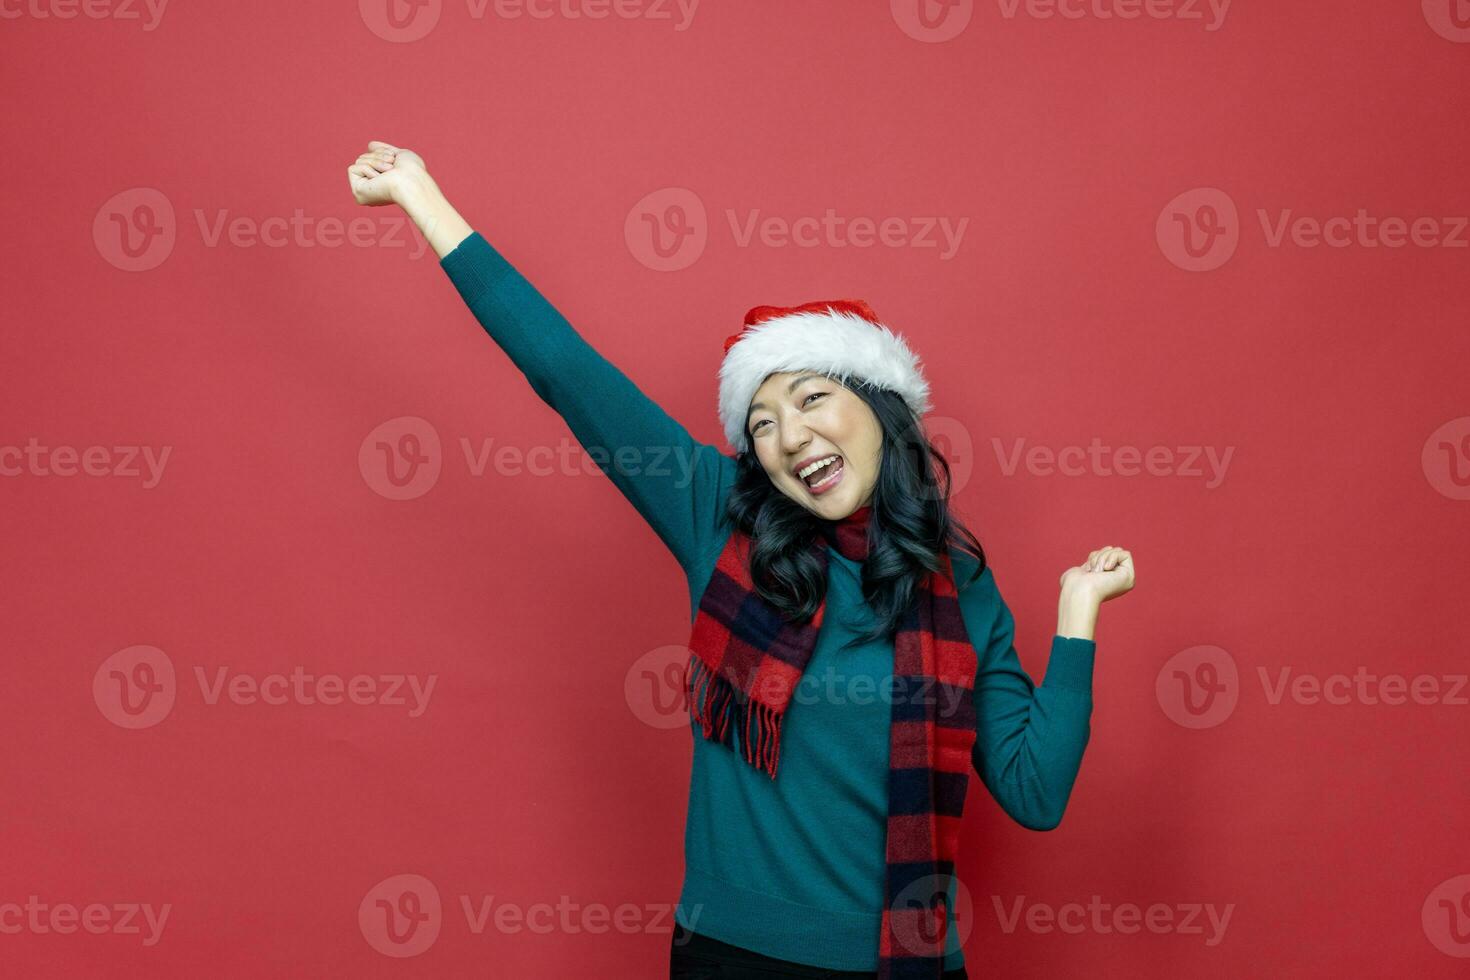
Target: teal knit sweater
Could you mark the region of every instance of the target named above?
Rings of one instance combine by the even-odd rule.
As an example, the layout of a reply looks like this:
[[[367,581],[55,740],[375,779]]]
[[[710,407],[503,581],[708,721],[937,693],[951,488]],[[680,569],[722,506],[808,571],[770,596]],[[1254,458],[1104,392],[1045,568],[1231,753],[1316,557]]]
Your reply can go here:
[[[839,651],[842,642],[874,620],[861,592],[861,566],[829,548],[828,613],[819,640],[784,722],[779,777],[774,780],[745,763],[728,747],[704,739],[692,723],[693,759],[685,837],[685,877],[676,917],[684,926],[715,939],[777,958],[838,970],[876,970],[884,884],[890,708],[881,683],[893,673],[892,639]],[[722,516],[737,467],[733,458],[695,439],[579,335],[558,311],[476,231],[441,260],[442,267],[478,321],[672,552],[687,576],[692,625],[703,591],[731,529]],[[1002,810],[1029,830],[1050,830],[1060,822],[1090,735],[1094,641],[1054,635],[1043,684],[1036,686],[1021,666],[1013,643],[1015,624],[989,569],[960,592],[962,614],[979,661],[974,690],[977,726],[973,767]],[[952,920],[945,969],[964,963]],[[974,559],[953,553],[953,565],[962,587],[974,568]]]

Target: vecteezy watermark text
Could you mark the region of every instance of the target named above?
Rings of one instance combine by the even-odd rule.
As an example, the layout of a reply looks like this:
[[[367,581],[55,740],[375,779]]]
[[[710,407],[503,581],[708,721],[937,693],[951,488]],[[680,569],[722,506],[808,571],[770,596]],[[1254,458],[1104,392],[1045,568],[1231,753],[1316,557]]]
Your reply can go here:
[[[494,894],[471,895],[463,892],[457,899],[469,935],[528,933],[541,936],[586,933],[597,935],[611,932],[628,935],[645,933],[667,935],[674,931],[676,907],[682,914],[681,918],[692,929],[701,914],[702,906],[676,906],[665,903],[623,903],[582,902],[561,894],[554,903],[545,900],[526,903],[498,900]],[[359,929],[367,943],[381,954],[398,958],[417,956],[435,944],[450,917],[438,888],[428,877],[404,872],[384,879],[368,890],[358,906]]]
[[[406,708],[408,717],[419,718],[427,709],[439,676],[395,673],[345,675],[328,672],[309,672],[299,664],[287,672],[249,673],[221,665],[210,670],[195,664],[193,671],[203,704],[213,707],[225,701],[238,706],[336,706],[346,704],[373,707]],[[160,648],[148,645],[135,645],[117,651],[100,663],[92,678],[93,699],[104,718],[121,728],[134,729],[150,728],[167,718],[176,700],[180,686],[172,659]]]
[[[731,240],[736,247],[859,249],[877,247],[931,251],[943,262],[959,253],[970,218],[938,215],[851,215],[829,206],[819,214],[788,216],[764,214],[760,208],[724,209]],[[711,234],[711,225],[702,197],[686,187],[663,187],[644,196],[625,214],[624,241],[633,257],[648,268],[667,273],[690,267],[703,254]]]
[[[1336,706],[1357,705],[1375,706],[1457,707],[1470,706],[1470,675],[1463,673],[1420,673],[1409,675],[1371,670],[1368,665],[1357,665],[1352,673],[1336,672],[1323,675],[1297,669],[1290,664],[1271,667],[1256,666],[1256,673],[1266,705]],[[1181,727],[1196,729],[1215,728],[1230,717],[1243,695],[1242,677],[1232,654],[1215,645],[1199,645],[1176,652],[1162,665],[1155,678],[1156,699],[1164,714]]]
[[[1156,20],[1201,21],[1206,32],[1214,32],[1222,27],[1229,12],[1232,0],[995,0],[1004,19],[1012,20],[1022,13],[1029,18],[1044,20],[1058,18],[1069,20],[1091,19],[1128,21],[1146,18]]]
[[[199,207],[192,210],[200,240],[206,248],[264,249],[336,249],[341,247],[403,249],[411,259],[419,259],[428,252],[428,240],[404,214],[359,215],[350,219],[309,215],[301,208],[294,208],[291,214],[259,216],[236,214],[225,208],[216,208],[211,215]],[[160,266],[171,254],[186,223],[179,220],[169,197],[155,188],[135,187],[115,194],[99,207],[93,218],[93,243],[99,255],[112,266],[127,272],[145,272]]]
[[[1140,475],[1187,478],[1209,477],[1204,484],[1206,489],[1216,489],[1223,481],[1235,448],[1231,446],[1221,451],[1216,446],[1151,446],[1145,450],[1134,446],[1107,447],[1095,436],[1087,446],[1073,445],[1055,449],[1040,444],[1027,447],[1025,438],[1016,438],[1008,451],[1000,439],[992,437],[992,444],[1001,472],[1006,476],[1014,476],[1024,459],[1026,473],[1035,476],[1049,476],[1055,473],[1070,477],[1087,475],[1132,477]],[[1201,458],[1208,464],[1207,469],[1200,469]]]
[[[231,673],[228,667],[214,668],[212,680],[202,667],[194,666],[194,674],[205,703],[215,705],[223,698],[237,705],[261,704],[336,705],[345,704],[408,707],[408,717],[417,718],[426,710],[438,678],[436,673],[421,679],[417,674],[352,675],[349,679],[334,673],[314,674],[297,665],[289,674],[271,673],[261,676],[240,672]]]
[[[25,903],[0,902],[0,934],[56,934],[65,935],[83,931],[93,934],[142,935],[142,946],[153,947],[160,941],[172,907],[172,903],[165,903],[155,908],[151,903],[95,902],[80,905],[68,902],[45,902],[37,895],[31,893]]]
[[[1256,214],[1265,246],[1273,250],[1291,246],[1308,250],[1324,246],[1335,249],[1358,248],[1369,250],[1411,248],[1465,249],[1470,246],[1470,215],[1420,215],[1413,218],[1372,213],[1360,206],[1353,215],[1341,214],[1320,217],[1296,214],[1291,207],[1270,211],[1257,207]],[[1194,272],[1214,271],[1230,260],[1243,240],[1245,227],[1233,197],[1216,187],[1197,187],[1181,193],[1167,203],[1155,219],[1156,243],[1166,258],[1179,268]]]
[[[693,486],[695,469],[699,464],[698,454],[676,446],[621,446],[610,451],[600,447],[583,448],[575,439],[564,435],[556,445],[521,446],[496,442],[495,437],[483,437],[476,442],[465,436],[458,440],[468,475],[481,479],[489,473],[500,477],[605,476],[649,477],[671,480],[671,485],[681,488]],[[438,483],[445,455],[436,427],[418,416],[400,416],[379,424],[365,436],[358,449],[358,469],[368,487],[381,496],[394,500],[410,500],[424,495]]]
[[[1129,902],[1114,904],[1103,901],[1101,896],[1093,894],[1087,903],[1069,902],[1057,905],[1041,902],[1027,903],[1026,896],[1016,896],[1008,910],[1000,895],[991,895],[993,905],[1002,930],[1007,934],[1014,933],[1023,923],[1027,932],[1046,934],[1056,931],[1068,934],[1136,934],[1142,931],[1158,934],[1200,935],[1205,937],[1204,945],[1212,947],[1222,942],[1236,903],[1229,903],[1218,909],[1214,903],[1152,903],[1145,907]]]
[[[91,477],[142,478],[141,487],[151,489],[158,485],[173,448],[131,445],[94,445],[83,448],[67,445],[53,447],[42,445],[37,437],[31,436],[23,447],[14,445],[0,446],[0,476],[67,477],[82,475]]]
[[[141,21],[142,31],[149,32],[155,30],[161,22],[168,0],[0,0],[0,20],[13,20],[22,18],[68,20],[75,19],[79,14],[93,20]],[[147,12],[147,18],[143,18],[143,11]]]
[[[1290,665],[1276,669],[1274,680],[1265,667],[1257,667],[1260,682],[1268,702],[1276,706],[1289,697],[1293,703],[1308,705],[1322,703],[1333,705],[1402,705],[1406,704],[1466,706],[1470,704],[1466,691],[1470,674],[1417,674],[1410,677],[1395,673],[1377,674],[1369,671],[1366,665],[1359,665],[1353,674],[1333,673],[1324,677],[1309,673],[1295,673]]]
[[[491,15],[498,21],[512,22],[560,20],[570,22],[615,20],[626,21],[638,20],[657,25],[671,25],[674,32],[687,31],[692,23],[701,0],[464,0],[465,13],[471,21],[482,21]],[[435,29],[445,9],[454,9],[442,0],[358,0],[359,13],[366,27],[379,38],[394,43],[409,43],[422,39]]]
[[[941,718],[956,717],[973,694],[970,689],[933,680],[887,675],[880,677],[842,672],[829,665],[822,671],[810,670],[803,673],[790,692],[793,703],[866,706],[876,704],[922,706],[934,704]],[[625,700],[634,716],[650,727],[663,730],[685,727],[691,723],[687,707],[686,668],[693,651],[683,644],[668,644],[645,652],[630,664],[624,679]],[[773,684],[768,690],[774,695],[778,686]]]
[[[1002,21],[1015,21],[1021,18],[1040,21],[1093,19],[1103,21],[1171,20],[1187,24],[1202,24],[1205,33],[1217,32],[1224,24],[1233,0],[994,0]],[[911,38],[928,44],[953,40],[966,30],[973,16],[977,0],[890,0],[890,10],[895,23]]]

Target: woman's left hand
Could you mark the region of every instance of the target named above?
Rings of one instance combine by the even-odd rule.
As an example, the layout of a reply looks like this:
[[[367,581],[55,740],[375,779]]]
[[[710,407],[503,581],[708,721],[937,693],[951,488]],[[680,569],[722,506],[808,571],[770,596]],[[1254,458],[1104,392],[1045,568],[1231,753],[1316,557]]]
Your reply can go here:
[[[1068,569],[1061,578],[1061,588],[1085,589],[1100,603],[1124,594],[1131,590],[1135,583],[1135,572],[1131,553],[1124,549],[1113,546],[1106,546],[1090,553],[1086,561],[1080,565]]]

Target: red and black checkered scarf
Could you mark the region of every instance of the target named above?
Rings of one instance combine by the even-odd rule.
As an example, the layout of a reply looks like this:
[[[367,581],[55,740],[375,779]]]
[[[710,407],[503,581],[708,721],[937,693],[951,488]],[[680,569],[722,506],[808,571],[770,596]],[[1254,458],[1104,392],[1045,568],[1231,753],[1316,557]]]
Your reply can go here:
[[[978,659],[963,622],[948,552],[941,552],[942,574],[928,573],[895,633],[886,852],[885,904],[879,938],[879,977],[887,980],[940,977],[946,928],[946,889],[953,874],[976,729],[972,691]],[[825,613],[825,601],[808,623],[790,623],[755,591],[748,569],[749,537],[736,528],[726,544],[699,605],[692,631],[686,688],[691,713],[707,738],[737,748],[743,759],[776,778],[782,719],[814,650]],[[871,504],[838,521],[826,522],[811,546],[826,567],[828,543],[847,559],[862,562],[868,555]]]

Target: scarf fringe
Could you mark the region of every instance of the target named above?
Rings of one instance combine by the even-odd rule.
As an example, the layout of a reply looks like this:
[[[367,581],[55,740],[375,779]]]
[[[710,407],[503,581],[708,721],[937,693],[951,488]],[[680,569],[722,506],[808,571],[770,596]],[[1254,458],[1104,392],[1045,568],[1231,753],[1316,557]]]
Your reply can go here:
[[[686,681],[686,693],[691,715],[700,725],[704,737],[737,750],[745,761],[774,779],[778,770],[782,714],[737,690],[728,679],[711,670],[697,654],[689,660]]]

